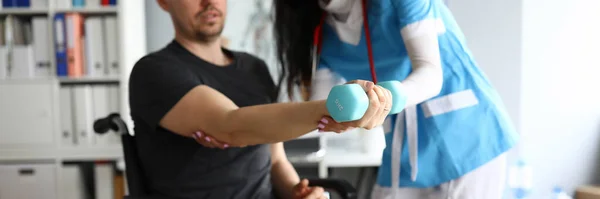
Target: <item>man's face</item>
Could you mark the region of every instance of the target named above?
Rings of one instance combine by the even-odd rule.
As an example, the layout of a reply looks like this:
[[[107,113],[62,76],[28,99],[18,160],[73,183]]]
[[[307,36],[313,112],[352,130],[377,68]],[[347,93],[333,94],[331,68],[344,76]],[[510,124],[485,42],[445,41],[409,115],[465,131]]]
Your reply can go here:
[[[227,6],[226,0],[157,0],[160,6],[171,15],[176,27],[184,34],[198,40],[207,41],[215,39],[219,37],[224,27]]]

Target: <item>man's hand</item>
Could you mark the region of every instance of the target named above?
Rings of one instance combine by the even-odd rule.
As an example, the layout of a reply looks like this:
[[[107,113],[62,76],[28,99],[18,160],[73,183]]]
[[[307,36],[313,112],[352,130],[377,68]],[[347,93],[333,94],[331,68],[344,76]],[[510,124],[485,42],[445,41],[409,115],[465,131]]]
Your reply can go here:
[[[302,181],[293,187],[293,189],[294,199],[327,199],[327,198],[324,194],[324,189],[321,187],[310,187],[308,186],[309,182],[307,179],[303,179]]]

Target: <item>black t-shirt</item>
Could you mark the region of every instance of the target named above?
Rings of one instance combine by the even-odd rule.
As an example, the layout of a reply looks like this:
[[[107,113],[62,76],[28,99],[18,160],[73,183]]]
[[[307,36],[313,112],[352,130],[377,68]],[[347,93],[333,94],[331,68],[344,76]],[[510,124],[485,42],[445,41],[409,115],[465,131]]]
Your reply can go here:
[[[159,122],[165,115],[185,94],[198,85],[206,85],[221,92],[240,107],[270,103],[276,100],[276,88],[265,63],[261,60],[249,54],[222,49],[226,54],[233,58],[233,62],[227,66],[217,66],[207,62],[194,55],[174,40],[164,48],[143,57],[134,65],[130,78],[129,86],[131,114],[134,124],[135,137],[142,167],[151,193],[176,198],[213,198],[217,199],[240,198],[272,198],[272,189],[270,178],[271,162],[269,145],[248,146],[243,148],[213,149],[204,147],[192,139],[178,135],[160,126]]]

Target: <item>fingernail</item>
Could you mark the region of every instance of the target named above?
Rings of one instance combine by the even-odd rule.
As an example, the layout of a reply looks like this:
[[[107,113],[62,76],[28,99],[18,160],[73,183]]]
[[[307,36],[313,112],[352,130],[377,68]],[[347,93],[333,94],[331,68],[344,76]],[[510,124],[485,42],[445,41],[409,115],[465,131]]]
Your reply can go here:
[[[326,126],[324,124],[320,123],[319,124],[317,127],[320,129],[322,129]]]
[[[194,139],[198,139],[197,138],[196,134],[192,134],[192,136]]]
[[[328,124],[329,121],[325,118],[323,118],[319,121],[324,124]]]
[[[224,144],[224,148],[228,148],[230,146],[228,144]]]
[[[212,140],[208,137],[205,137],[205,140],[209,142]]]
[[[196,132],[196,136],[201,137],[202,137],[202,132],[198,131]]]

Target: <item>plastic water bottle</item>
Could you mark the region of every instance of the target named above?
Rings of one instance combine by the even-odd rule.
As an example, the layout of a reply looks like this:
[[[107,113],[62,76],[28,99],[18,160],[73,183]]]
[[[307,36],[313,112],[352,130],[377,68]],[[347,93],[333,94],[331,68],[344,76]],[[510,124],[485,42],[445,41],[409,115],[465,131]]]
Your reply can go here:
[[[532,187],[532,170],[530,166],[526,164],[525,160],[519,160],[516,164],[510,167],[509,173],[509,180],[508,185],[512,192],[514,199],[525,199],[530,195]]]
[[[553,190],[553,195],[552,199],[572,199],[572,197],[567,194],[559,187],[555,187]]]

